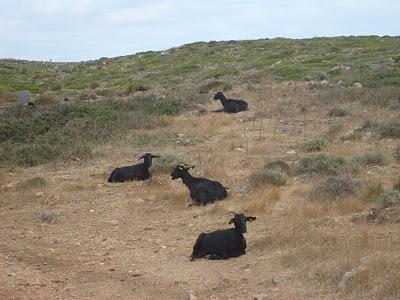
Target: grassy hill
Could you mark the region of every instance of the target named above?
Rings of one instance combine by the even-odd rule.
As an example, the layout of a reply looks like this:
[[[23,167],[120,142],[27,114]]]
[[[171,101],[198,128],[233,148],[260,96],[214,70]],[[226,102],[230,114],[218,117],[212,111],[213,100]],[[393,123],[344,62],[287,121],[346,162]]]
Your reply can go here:
[[[389,37],[367,36],[363,37],[345,37],[302,39],[298,40],[281,38],[242,41],[202,42],[190,44],[160,52],[151,51],[113,58],[102,58],[97,60],[77,63],[58,63],[11,60],[0,60],[0,91],[11,92],[21,90],[28,90],[34,93],[41,93],[48,91],[71,93],[88,89],[102,89],[111,92],[120,92],[133,91],[140,85],[150,88],[160,86],[175,89],[188,84],[205,89],[210,82],[219,81],[220,85],[241,82],[254,82],[265,76],[276,81],[295,80],[325,80],[334,81],[343,80],[345,84],[350,85],[356,81],[370,87],[400,84],[400,37]]]

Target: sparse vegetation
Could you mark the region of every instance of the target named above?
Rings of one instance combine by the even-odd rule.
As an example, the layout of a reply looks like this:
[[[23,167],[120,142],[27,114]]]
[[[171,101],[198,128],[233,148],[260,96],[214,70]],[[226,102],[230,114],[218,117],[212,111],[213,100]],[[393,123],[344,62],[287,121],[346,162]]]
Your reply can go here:
[[[344,117],[350,115],[350,111],[348,109],[340,107],[336,107],[329,111],[328,115],[332,117]]]
[[[326,146],[327,144],[325,140],[320,138],[316,138],[316,139],[311,140],[306,143],[305,142],[305,147],[306,151],[311,152],[315,152],[323,150]]]
[[[379,130],[380,136],[383,138],[400,138],[400,118],[397,118],[381,124],[380,123]]]
[[[371,202],[375,202],[377,201],[379,196],[384,192],[384,189],[381,183],[379,182],[371,182],[371,183],[366,185],[366,189],[362,194],[360,198],[365,202],[369,203]]]
[[[274,165],[272,166],[268,164],[265,165],[265,166],[251,175],[250,180],[251,184],[254,186],[260,186],[269,184],[278,186],[282,186],[286,184],[286,179],[284,171],[279,165]]]
[[[280,160],[276,160],[278,161],[273,161],[266,164],[264,168],[269,169],[279,169],[283,172],[287,174],[290,174],[291,172],[291,168],[287,162]]]
[[[340,177],[331,177],[321,182],[312,189],[311,195],[312,199],[333,199],[335,200],[344,198],[354,194],[356,192],[357,188],[360,184],[359,182],[355,181],[349,177],[338,176]]]
[[[396,204],[400,204],[400,191],[396,189],[391,189],[393,190],[388,190],[383,192],[378,196],[377,200],[381,205],[385,207],[389,207]]]
[[[52,210],[50,211],[46,211],[39,213],[39,218],[41,222],[44,222],[50,224],[58,223],[62,216],[63,215],[61,211],[57,210]]]
[[[185,159],[177,155],[171,154],[165,154],[163,155],[162,155],[157,159],[153,161],[153,165],[152,168],[155,172],[164,173],[171,173],[174,168],[179,164],[185,163]]]
[[[295,172],[298,174],[308,174],[312,175],[316,174],[329,175],[339,175],[345,172],[349,167],[349,162],[344,157],[340,156],[331,156],[323,154],[318,155],[304,158],[300,161],[296,167]]]
[[[152,96],[134,98],[126,102],[110,101],[105,101],[95,104],[73,104],[66,106],[52,106],[42,110],[37,110],[33,113],[21,108],[12,109],[7,112],[5,117],[0,122],[0,161],[13,163],[18,165],[31,166],[57,159],[66,160],[76,157],[83,159],[92,157],[92,148],[94,143],[101,143],[111,139],[115,134],[131,129],[146,129],[158,127],[166,123],[159,116],[177,114],[190,104],[172,99],[163,99]]]
[[[22,182],[17,185],[17,190],[22,190],[20,191],[27,190],[41,188],[45,187],[47,185],[47,181],[42,177],[34,177],[32,178]]]
[[[383,154],[379,152],[367,152],[355,158],[360,164],[368,166],[382,166],[388,163],[388,158]]]

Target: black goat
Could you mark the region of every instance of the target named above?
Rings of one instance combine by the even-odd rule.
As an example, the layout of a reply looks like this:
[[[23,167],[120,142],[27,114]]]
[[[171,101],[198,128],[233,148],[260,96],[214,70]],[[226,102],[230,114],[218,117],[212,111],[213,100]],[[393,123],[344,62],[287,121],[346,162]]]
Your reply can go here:
[[[201,258],[206,256],[210,259],[227,259],[231,257],[237,257],[245,254],[245,250],[247,245],[243,233],[246,233],[247,229],[246,222],[256,220],[256,217],[248,217],[243,214],[238,214],[234,213],[234,217],[229,222],[229,224],[234,223],[235,228],[231,228],[227,229],[214,231],[209,233],[201,233],[197,239],[190,258],[193,262],[197,258]]]
[[[144,162],[136,165],[120,167],[113,170],[107,182],[123,182],[131,180],[147,180],[150,176],[149,169],[152,163],[152,158],[157,158],[160,156],[154,155],[150,153],[146,153],[141,157],[137,160],[144,159]]]
[[[188,170],[193,167],[186,164],[180,164],[175,167],[171,174],[171,179],[175,180],[176,179],[181,178],[183,182],[190,191],[190,197],[194,200],[196,204],[201,205],[205,205],[208,203],[212,203],[216,200],[221,200],[227,197],[227,192],[224,186],[220,183],[216,181],[211,180],[204,178],[196,178],[189,174]]]
[[[223,106],[223,109],[216,111],[219,112],[236,113],[242,111],[247,110],[248,106],[247,102],[243,100],[227,99],[222,92],[217,92],[214,97],[214,100],[220,100]]]

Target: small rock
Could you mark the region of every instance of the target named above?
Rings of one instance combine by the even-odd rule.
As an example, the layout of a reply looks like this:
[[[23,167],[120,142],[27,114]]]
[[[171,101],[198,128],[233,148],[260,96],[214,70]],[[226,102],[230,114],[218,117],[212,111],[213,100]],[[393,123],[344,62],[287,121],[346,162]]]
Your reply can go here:
[[[337,85],[341,85],[339,86],[344,85],[345,81],[344,83],[344,80],[339,80],[337,83]]]
[[[363,88],[363,85],[361,83],[357,82],[353,84],[353,87],[358,88]]]
[[[196,300],[197,298],[194,294],[194,293],[191,289],[190,291],[189,289],[188,294],[187,300]]]
[[[329,85],[329,81],[327,80],[323,80],[320,82],[321,86],[328,86]]]
[[[88,212],[93,213],[96,211],[92,209]]]
[[[296,153],[296,151],[294,150],[289,150],[291,151],[287,151],[286,154],[291,155],[297,154]]]

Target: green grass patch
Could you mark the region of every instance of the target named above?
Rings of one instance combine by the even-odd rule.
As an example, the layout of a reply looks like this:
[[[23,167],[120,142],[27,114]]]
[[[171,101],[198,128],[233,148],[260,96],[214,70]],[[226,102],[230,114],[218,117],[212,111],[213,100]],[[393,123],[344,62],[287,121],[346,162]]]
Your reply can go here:
[[[317,174],[326,175],[339,175],[347,171],[355,171],[355,166],[352,166],[346,158],[341,156],[331,156],[323,154],[318,155],[304,158],[300,160],[295,169],[295,174],[308,174],[313,175]]]
[[[314,152],[321,151],[327,146],[327,142],[323,139],[318,138],[316,139],[310,140],[309,142],[305,143],[305,147],[306,151],[310,152]]]
[[[367,152],[355,158],[356,161],[362,165],[367,166],[383,166],[387,164],[388,162],[388,158],[383,154],[379,152]]]
[[[340,107],[336,107],[336,108],[331,109],[328,114],[331,117],[344,117],[350,115],[350,111],[348,109]]]
[[[34,112],[27,110],[22,107],[14,107],[8,110],[0,121],[0,162],[26,166],[32,166],[59,159],[67,160],[77,156],[80,160],[91,158],[93,154],[92,150],[95,144],[110,141],[115,135],[126,134],[128,130],[143,129],[150,129],[166,125],[162,115],[176,115],[189,105],[173,99],[165,99],[154,97],[138,97],[125,102],[119,101],[105,101],[94,104],[81,103],[65,105],[52,105],[42,109],[38,107]]]

